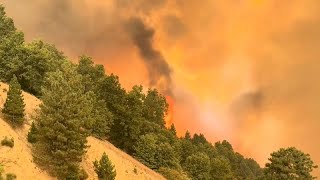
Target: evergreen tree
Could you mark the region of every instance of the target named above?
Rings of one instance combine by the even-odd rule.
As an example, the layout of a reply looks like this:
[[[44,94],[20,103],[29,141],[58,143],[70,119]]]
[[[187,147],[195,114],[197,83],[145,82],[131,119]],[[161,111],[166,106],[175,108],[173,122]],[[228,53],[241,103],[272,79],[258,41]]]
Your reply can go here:
[[[169,129],[171,133],[172,131],[173,135],[177,136],[175,135],[177,135],[176,129],[174,125],[175,124],[172,124]]]
[[[39,40],[37,40],[30,43],[24,44],[23,50],[23,54],[21,58],[23,65],[17,73],[19,75],[19,79],[18,79],[21,84],[22,89],[38,97],[42,95],[41,88],[44,82],[45,74],[49,72],[53,72],[60,69],[63,62],[67,61],[66,60],[62,52],[58,51],[55,46],[44,42]]]
[[[153,134],[148,134],[140,137],[139,141],[137,143],[134,148],[135,150],[135,157],[141,162],[147,166],[152,169],[158,169],[161,167],[165,167],[170,168],[177,169],[181,168],[179,164],[178,157],[172,146],[168,143],[166,141],[168,140],[160,140],[158,135]]]
[[[0,3],[0,39],[2,39],[7,36],[11,33],[15,31],[16,31],[16,29],[14,25],[14,23],[12,19],[7,17],[5,12],[5,8]]]
[[[206,154],[202,153],[197,153],[188,157],[184,165],[184,167],[186,171],[192,179],[197,180],[209,180],[211,176],[210,175],[210,160],[208,156]]]
[[[103,139],[110,138],[110,129],[113,124],[113,115],[110,110],[109,110],[105,99],[101,97],[100,92],[98,86],[102,84],[103,80],[106,78],[105,71],[103,65],[95,65],[91,57],[85,56],[84,55],[79,57],[79,62],[76,69],[78,73],[82,75],[82,83],[85,89],[85,93],[91,91],[95,93],[94,104],[95,109],[93,115],[94,123],[92,129],[92,134],[96,137]]]
[[[5,82],[9,82],[14,74],[16,75],[20,84],[22,89],[33,94],[37,96],[41,96],[41,87],[46,73],[55,71],[61,67],[61,65],[65,60],[63,53],[59,51],[52,45],[43,42],[38,40],[34,41],[30,43],[24,43],[24,34],[18,31],[15,27],[12,19],[6,16],[3,5],[0,5],[0,74],[0,80]]]
[[[85,87],[85,91],[97,91],[97,87],[99,82],[106,76],[105,73],[105,71],[103,65],[95,65],[91,57],[85,56],[84,55],[79,57],[79,62],[77,68],[77,72],[83,76],[82,80]]]
[[[143,117],[149,121],[154,123],[157,124],[163,128],[165,127],[165,120],[164,118],[167,113],[168,109],[168,105],[164,96],[163,96],[155,89],[149,89],[144,99],[143,106],[144,107],[143,112]]]
[[[21,87],[17,80],[16,76],[13,76],[13,77],[10,82],[8,94],[7,92],[7,98],[2,111],[4,114],[7,120],[9,120],[12,124],[17,125],[22,125],[24,120],[25,112],[25,108],[24,99],[22,94]]]
[[[201,143],[201,144],[205,144],[208,143],[208,142],[204,136],[203,134],[199,134],[198,136],[198,134],[194,134],[193,138],[192,139],[193,144],[196,144],[197,145]]]
[[[157,142],[157,137],[153,134],[148,134],[140,137],[139,141],[137,143],[134,147],[135,152],[134,157],[142,163],[148,167],[152,169],[156,169],[159,168],[158,163],[156,158]]]
[[[32,124],[27,136],[28,142],[31,143],[35,143],[36,142],[37,130],[37,129],[34,122],[32,122]]]
[[[180,166],[177,154],[173,148],[169,143],[165,142],[162,142],[157,145],[156,158],[158,162],[158,166],[161,167],[166,167],[174,169],[181,169],[181,166]]]
[[[62,67],[62,71],[59,70],[55,72],[49,73],[42,89],[43,94],[42,103],[40,106],[40,112],[37,118],[37,141],[34,145],[34,158],[37,163],[45,168],[52,174],[58,177],[58,179],[79,179],[82,175],[79,165],[86,148],[86,138],[88,134],[86,130],[92,123],[93,100],[90,92],[86,93],[82,83],[81,75],[77,74],[74,66],[70,63],[65,63]]]
[[[106,154],[107,153],[103,153],[103,154],[100,160],[99,161],[95,160],[93,163],[94,165],[94,169],[98,176],[99,180],[114,180],[116,176],[116,171],[114,166],[111,162]]]
[[[20,74],[18,73],[23,67],[23,60],[22,62],[23,50],[24,36],[22,32],[18,32],[15,27],[12,19],[6,16],[5,10],[3,6],[0,3],[0,81],[9,82],[15,73],[16,75]]]
[[[211,160],[210,170],[211,178],[214,179],[219,180],[234,179],[231,168],[229,161],[226,158],[222,157],[217,157],[212,159]]]
[[[111,106],[110,110],[114,108],[118,110],[114,113],[115,119],[114,124],[111,129],[111,139],[114,144],[118,147],[130,154],[134,153],[133,147],[138,140],[141,133],[141,129],[145,120],[142,116],[142,110],[144,95],[142,92],[142,86],[134,86],[130,92],[124,95],[124,102],[122,103],[116,102],[113,107]],[[121,114],[118,112],[122,112]]]
[[[189,140],[191,140],[191,135],[189,131],[186,131],[184,138],[184,139]]]
[[[123,137],[125,133],[118,133],[124,131],[123,126],[123,121],[127,119],[128,117],[126,109],[126,91],[122,88],[118,77],[114,75],[110,75],[103,78],[102,79],[97,85],[97,89],[95,93],[99,99],[104,101],[105,102],[108,109],[112,114],[113,118],[113,123],[110,130],[110,140],[113,144],[119,148],[124,149],[123,141],[124,137]]]
[[[188,157],[195,153],[196,151],[195,147],[190,140],[186,139],[181,139],[180,142],[180,163],[183,164],[184,164],[184,163]]]
[[[93,115],[94,123],[92,127],[92,134],[97,137],[101,139],[105,139],[109,138],[110,134],[110,127],[112,126],[113,122],[113,116],[112,114],[106,106],[106,103],[102,100],[97,100],[97,98],[95,98],[94,106],[95,108],[93,112]]]
[[[314,168],[318,168],[316,167],[311,159],[309,154],[306,154],[297,149],[293,147],[289,147],[291,148],[285,148],[287,149],[282,148],[278,151],[271,154],[271,158],[269,158],[270,162],[266,164],[265,173],[265,175],[267,179],[287,180],[294,180],[298,179],[309,180],[316,179],[311,174]]]
[[[233,148],[231,144],[225,140],[224,141],[215,143],[215,148],[218,154],[223,157],[229,160],[232,170],[233,173],[236,179],[251,179],[259,177],[262,175],[261,169],[257,162],[253,161],[252,159],[248,159],[244,158],[240,153],[234,152]]]

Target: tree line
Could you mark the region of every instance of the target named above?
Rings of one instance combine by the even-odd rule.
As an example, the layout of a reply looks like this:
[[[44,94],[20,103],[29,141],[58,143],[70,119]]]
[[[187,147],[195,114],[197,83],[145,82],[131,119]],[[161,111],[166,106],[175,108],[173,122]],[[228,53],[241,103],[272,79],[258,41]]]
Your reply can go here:
[[[302,152],[294,147],[282,149],[271,154],[270,161],[263,169],[254,159],[244,157],[235,151],[230,143],[226,141],[220,141],[213,144],[208,141],[203,134],[191,134],[187,131],[183,137],[178,137],[174,124],[170,128],[166,128],[164,119],[168,110],[168,105],[164,96],[156,89],[149,89],[145,92],[142,86],[137,85],[126,91],[120,84],[118,76],[106,73],[103,65],[94,64],[92,58],[87,56],[80,56],[77,64],[72,63],[66,56],[53,45],[37,40],[30,42],[25,42],[23,33],[17,30],[12,19],[6,16],[4,7],[0,5],[0,80],[10,84],[7,100],[2,111],[7,121],[15,127],[23,126],[24,120],[24,103],[21,89],[30,93],[40,98],[42,102],[28,134],[28,139],[32,146],[32,150],[35,162],[51,174],[59,179],[87,179],[86,172],[79,166],[83,156],[86,152],[88,136],[94,136],[100,139],[109,141],[150,168],[160,173],[168,179],[190,179],[201,180],[218,179],[313,179],[311,172],[316,167],[308,154]],[[97,160],[94,164],[100,179],[114,179],[116,174],[105,153],[99,163],[109,166],[108,171],[102,172],[102,168]]]

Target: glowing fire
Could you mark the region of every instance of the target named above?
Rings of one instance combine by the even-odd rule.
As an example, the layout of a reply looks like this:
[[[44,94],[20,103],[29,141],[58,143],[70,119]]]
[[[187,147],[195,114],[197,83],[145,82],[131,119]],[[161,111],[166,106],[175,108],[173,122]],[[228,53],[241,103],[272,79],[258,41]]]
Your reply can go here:
[[[167,127],[171,126],[171,125],[173,122],[174,105],[174,101],[172,97],[171,96],[167,96],[165,97],[168,104],[169,105],[167,114],[165,118],[166,125]]]

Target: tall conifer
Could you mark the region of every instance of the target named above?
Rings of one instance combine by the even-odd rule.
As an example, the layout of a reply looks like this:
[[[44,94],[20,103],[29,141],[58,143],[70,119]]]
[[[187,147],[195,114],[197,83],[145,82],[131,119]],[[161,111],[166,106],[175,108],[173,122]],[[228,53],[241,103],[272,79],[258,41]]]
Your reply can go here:
[[[89,91],[87,94],[82,83],[81,75],[77,74],[74,66],[70,63],[65,63],[62,68],[62,71],[53,72],[48,74],[42,90],[43,94],[41,107],[37,122],[37,137],[36,142],[34,145],[34,155],[36,162],[48,170],[52,174],[58,177],[58,179],[81,179],[81,170],[79,166],[86,148],[86,138],[88,134],[87,130],[90,125],[92,125],[91,116],[93,109],[92,95]]]
[[[6,119],[10,121],[12,124],[17,125],[22,125],[22,124],[24,120],[25,112],[25,106],[24,99],[22,94],[21,87],[15,75],[13,77],[10,82],[9,87],[9,92],[8,90],[6,101],[3,108],[2,113],[4,113]]]

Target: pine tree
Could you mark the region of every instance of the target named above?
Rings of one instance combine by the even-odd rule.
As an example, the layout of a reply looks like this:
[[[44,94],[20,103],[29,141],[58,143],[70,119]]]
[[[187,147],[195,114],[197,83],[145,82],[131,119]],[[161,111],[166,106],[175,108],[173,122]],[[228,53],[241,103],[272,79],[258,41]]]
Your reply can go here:
[[[22,32],[17,31],[12,18],[9,18],[6,14],[4,6],[0,4],[0,81],[6,82],[10,81],[14,74],[18,75],[18,72],[22,70],[21,69],[23,66],[22,57],[23,51],[24,36]]]
[[[32,122],[32,124],[27,136],[28,142],[31,143],[35,143],[36,141],[36,139],[37,129],[34,122]]]
[[[12,124],[17,125],[22,125],[23,121],[24,121],[25,109],[24,99],[22,94],[21,87],[15,75],[13,77],[10,82],[9,86],[9,90],[7,96],[6,103],[5,101],[4,107],[2,111],[4,114],[7,120],[9,120]]]
[[[184,139],[189,140],[191,140],[191,135],[189,131],[186,131]]]
[[[114,166],[111,162],[105,152],[102,156],[100,160],[101,161],[97,161],[97,160],[93,162],[94,166],[94,169],[98,176],[99,180],[114,180],[116,176],[116,171]]]
[[[94,103],[95,109],[93,113],[94,122],[94,126],[92,128],[92,135],[94,135],[96,137],[103,139],[109,138],[110,130],[111,125],[112,127],[113,122],[113,118],[112,114],[108,109],[106,106],[106,103],[102,100],[97,100],[97,98],[95,98],[95,105]]]
[[[282,148],[279,150],[275,152],[271,153],[271,158],[269,158],[270,163],[267,163],[264,172],[267,179],[292,180],[301,179],[305,180],[309,180],[316,179],[316,177],[313,177],[312,171],[317,167],[311,159],[310,155],[303,152],[299,150],[294,147],[290,147],[288,148]]]
[[[184,167],[185,169],[188,173],[191,178],[195,180],[209,180],[210,178],[210,160],[208,156],[206,154],[202,153],[197,153],[188,157],[185,163]]]
[[[161,136],[156,134],[145,134],[147,135],[142,135],[139,140],[134,147],[135,151],[135,155],[134,153],[135,158],[147,166],[152,169],[158,169],[161,167],[166,167],[176,169],[180,169],[179,160],[177,159],[177,155],[175,151],[171,145],[167,142],[168,140],[164,138],[161,138]]]
[[[81,75],[77,74],[74,66],[70,63],[63,64],[62,71],[59,70],[55,72],[49,73],[42,89],[43,94],[42,99],[42,103],[40,106],[40,111],[37,118],[36,124],[37,132],[37,141],[34,145],[34,155],[35,161],[46,169],[52,174],[58,177],[58,179],[80,179],[82,174],[79,165],[85,152],[88,132],[86,128],[92,124],[91,116],[93,109],[92,93],[86,93],[82,83]]]
[[[176,129],[174,125],[175,124],[172,124],[169,129],[171,133],[172,131],[173,135],[175,135],[176,137],[177,133]]]

